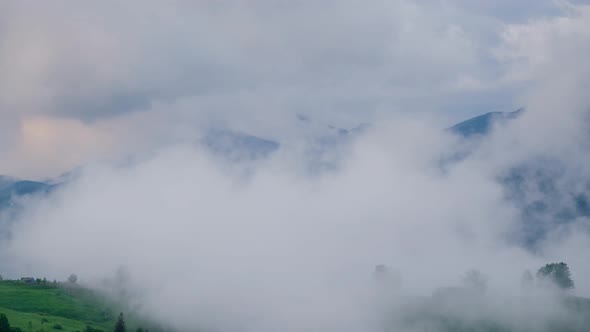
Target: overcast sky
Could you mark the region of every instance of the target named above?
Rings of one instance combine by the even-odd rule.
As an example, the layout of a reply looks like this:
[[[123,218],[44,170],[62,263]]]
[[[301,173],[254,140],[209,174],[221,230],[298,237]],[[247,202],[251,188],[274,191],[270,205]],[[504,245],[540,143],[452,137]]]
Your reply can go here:
[[[425,114],[438,120],[441,128],[468,117],[489,111],[509,111],[526,105],[522,94],[531,86],[535,68],[547,60],[544,50],[560,47],[562,40],[586,37],[588,8],[563,1],[538,0],[524,1],[403,1],[235,1],[103,1],[96,3],[69,1],[46,2],[9,0],[0,2],[0,109],[2,165],[0,173],[33,177],[52,176],[87,162],[115,157],[173,142],[194,140],[197,131],[213,126],[223,126],[275,138],[291,129],[295,113],[307,114],[327,123],[345,127],[379,120],[398,113]]]
[[[502,319],[523,323],[551,320],[554,306],[504,306],[505,300],[520,292],[521,272],[555,261],[567,261],[577,285],[574,294],[590,297],[590,265],[586,254],[590,250],[589,219],[583,216],[552,227],[533,249],[517,242],[528,235],[518,202],[511,200],[500,180],[516,167],[529,166],[521,187],[524,205],[547,198],[538,185],[538,173],[548,172],[554,181],[547,216],[562,212],[577,194],[590,195],[589,170],[590,3],[558,1],[381,0],[273,1],[0,1],[0,174],[34,178],[54,177],[82,165],[86,166],[48,196],[23,198],[23,211],[10,225],[11,241],[2,242],[0,273],[12,277],[27,275],[63,279],[74,271],[84,285],[112,290],[103,280],[129,273],[134,302],[143,313],[191,331],[198,325],[217,331],[382,331],[374,325],[370,277],[375,264],[387,264],[401,271],[404,296],[430,296],[438,287],[458,285],[462,272],[475,267],[490,277],[489,310]],[[281,149],[255,165],[226,163],[205,152],[196,142],[211,128],[226,128],[281,141]],[[318,156],[335,161],[331,170],[311,176],[305,172],[309,156],[300,144],[315,133],[296,119],[300,113],[321,130],[331,125],[347,128],[368,122],[374,126],[342,148]],[[488,111],[510,111],[526,106],[527,112],[480,140],[462,140],[442,130],[455,122]],[[465,158],[441,167],[441,162],[460,155]]]

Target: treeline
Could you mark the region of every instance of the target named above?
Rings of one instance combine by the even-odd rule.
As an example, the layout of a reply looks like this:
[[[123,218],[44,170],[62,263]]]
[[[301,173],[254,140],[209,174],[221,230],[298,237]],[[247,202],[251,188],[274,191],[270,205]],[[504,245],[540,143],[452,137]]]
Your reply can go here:
[[[525,271],[522,277],[522,285],[527,288],[534,286],[556,288],[564,291],[575,288],[575,284],[571,276],[570,270],[567,264],[563,262],[557,263],[549,263],[539,268],[534,276],[529,270]],[[462,282],[467,288],[480,289],[485,289],[487,285],[487,276],[477,270],[470,270],[463,275]],[[398,284],[401,283],[401,276],[393,274],[387,266],[380,264],[375,267],[374,274],[375,279],[381,282],[389,282],[393,281]]]
[[[67,279],[67,281],[58,281],[54,279],[53,281],[48,281],[46,277],[41,278],[37,277],[22,277],[19,279],[4,279],[2,275],[0,275],[0,281],[25,284],[32,285],[55,286],[66,284],[72,285],[76,284],[78,279],[75,274],[71,274]]]

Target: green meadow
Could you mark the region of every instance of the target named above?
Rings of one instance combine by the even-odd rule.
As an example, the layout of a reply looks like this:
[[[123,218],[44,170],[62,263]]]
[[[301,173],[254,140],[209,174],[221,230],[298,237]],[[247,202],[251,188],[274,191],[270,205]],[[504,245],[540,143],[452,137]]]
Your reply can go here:
[[[96,329],[108,331],[114,326],[118,313],[113,311],[106,301],[90,290],[77,286],[70,286],[64,287],[59,284],[45,283],[26,284],[19,281],[0,281],[0,313],[4,313],[8,319],[11,327],[17,327],[24,331],[83,331],[89,326]]]

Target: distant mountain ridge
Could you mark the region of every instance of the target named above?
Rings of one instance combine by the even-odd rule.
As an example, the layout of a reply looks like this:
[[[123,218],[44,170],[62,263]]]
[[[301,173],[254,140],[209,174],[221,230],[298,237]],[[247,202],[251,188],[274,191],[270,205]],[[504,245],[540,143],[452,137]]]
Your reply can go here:
[[[5,176],[0,176],[0,209],[12,205],[14,198],[46,192],[49,192],[54,185],[43,182],[17,179]]]
[[[272,140],[266,139],[252,135],[226,130],[215,129],[208,132],[201,141],[207,149],[215,155],[224,157],[231,161],[254,160],[265,158],[280,148],[280,143]]]
[[[265,138],[251,134],[224,128],[214,128],[210,130],[201,138],[200,143],[211,153],[215,156],[220,157],[231,162],[238,162],[262,160],[269,157],[280,149],[284,145],[278,140],[270,138]],[[305,140],[308,145],[306,154],[311,158],[322,159],[328,151],[332,151],[344,145],[357,135],[366,131],[371,125],[363,123],[348,129],[315,121],[310,117],[298,113],[296,116],[296,126],[299,133]]]
[[[549,232],[556,228],[575,221],[579,218],[590,218],[590,180],[580,175],[574,183],[566,175],[570,172],[577,172],[569,167],[566,163],[550,155],[541,155],[511,166],[500,173],[497,179],[504,189],[505,199],[516,207],[520,212],[520,217],[522,221],[520,234],[514,234],[512,240],[529,248],[533,248],[546,237]],[[496,124],[504,124],[522,115],[525,110],[522,108],[512,112],[492,112],[477,116],[459,123],[447,129],[449,131],[467,140],[482,139],[489,135]],[[463,151],[455,152],[447,161],[446,167],[467,158],[478,145],[474,145]]]
[[[479,135],[484,136],[490,133],[495,124],[518,118],[525,111],[524,107],[511,112],[491,112],[471,118],[456,124],[449,128],[448,130],[465,138]]]
[[[549,232],[554,228],[582,217],[590,217],[590,181],[583,178],[578,179],[577,186],[572,185],[565,177],[568,165],[549,156],[540,156],[538,158],[514,165],[498,171],[497,180],[504,188],[506,200],[521,212],[522,234],[514,234],[514,241],[531,248]],[[303,154],[310,176],[338,168],[340,157],[348,153],[347,149],[357,136],[367,130],[370,125],[363,124],[347,129],[312,121],[309,117],[299,115],[297,119],[302,131],[307,134],[309,144]],[[200,142],[210,153],[232,163],[247,162],[267,159],[282,147],[282,143],[271,139],[224,129],[214,129],[207,133]],[[454,165],[469,157],[478,147],[477,143],[491,133],[496,124],[507,123],[521,116],[525,109],[509,112],[491,112],[468,119],[445,129],[467,141],[472,141],[476,144],[467,144],[467,149],[459,148],[441,160],[441,169],[446,170],[452,169]],[[53,188],[72,180],[69,176],[60,179],[56,182],[46,182],[23,180],[0,175],[0,211],[16,205],[21,197],[50,192]],[[531,187],[535,193],[531,194]]]
[[[281,148],[281,142],[245,133],[238,132],[227,129],[211,129],[201,140],[201,144],[214,155],[222,157],[232,162],[261,160],[267,158]],[[356,136],[366,131],[372,125],[363,123],[348,129],[326,124],[315,122],[308,116],[297,114],[297,123],[304,126],[303,130],[307,129],[311,130],[313,144],[309,148],[306,154],[308,158],[318,160],[312,162],[314,169],[329,169],[334,162],[326,159],[331,150],[340,149]],[[34,194],[48,192],[54,187],[58,185],[54,182],[44,182],[18,179],[13,177],[0,175],[0,209],[10,206],[16,198]],[[524,110],[520,109],[513,112],[491,112],[463,121],[447,129],[466,138],[474,136],[484,136],[489,133],[495,122],[517,118]]]

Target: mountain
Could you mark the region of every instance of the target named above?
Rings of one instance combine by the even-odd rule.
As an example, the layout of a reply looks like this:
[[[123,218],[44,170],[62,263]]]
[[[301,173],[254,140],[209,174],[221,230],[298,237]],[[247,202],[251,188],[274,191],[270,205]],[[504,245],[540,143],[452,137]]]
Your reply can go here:
[[[504,189],[505,200],[517,208],[520,213],[520,220],[519,231],[512,235],[511,240],[528,248],[533,248],[544,239],[549,232],[559,227],[582,218],[590,218],[590,180],[566,162],[551,155],[541,155],[510,166],[497,174],[497,179]],[[463,138],[468,142],[472,141],[476,143],[460,147],[441,160],[441,169],[447,169],[468,157],[472,152],[478,148],[478,139],[484,139],[493,130],[495,125],[504,123],[517,118],[524,112],[522,108],[512,112],[490,112],[461,122],[447,129],[449,131]]]
[[[571,182],[571,173],[577,170],[569,169],[567,163],[548,156],[541,156],[537,158],[509,166],[499,171],[495,178],[504,190],[505,200],[519,210],[521,215],[520,233],[511,235],[516,243],[532,248],[552,230],[561,225],[569,223],[581,217],[590,217],[590,179],[584,179],[583,175],[577,177],[575,182]],[[348,154],[351,144],[357,137],[368,129],[369,125],[363,124],[347,129],[316,121],[299,114],[297,118],[297,130],[304,139],[301,157],[308,173],[315,175],[338,168],[341,159]],[[201,144],[214,155],[231,162],[253,161],[262,160],[269,157],[280,149],[283,144],[279,141],[225,129],[215,129],[209,131],[201,140]],[[440,160],[441,171],[447,171],[469,156],[479,147],[478,143],[494,130],[496,124],[506,123],[517,118],[523,113],[524,108],[511,112],[490,112],[461,122],[445,130],[460,136],[466,144],[459,144]],[[18,213],[19,200],[26,196],[50,192],[58,184],[17,179],[0,175],[0,210],[11,207],[17,207],[10,213]],[[70,176],[62,178],[57,182],[62,183],[70,181]]]
[[[504,188],[506,200],[519,209],[522,222],[520,234],[516,234],[513,240],[528,247],[534,247],[537,243],[545,238],[548,233],[558,227],[574,222],[580,218],[590,218],[590,180],[566,162],[549,156],[541,156],[512,166],[499,175],[498,180]]]
[[[5,176],[0,176],[0,208],[11,206],[17,198],[30,195],[49,192],[53,187],[53,185],[41,182],[26,180],[21,180]]]
[[[463,138],[462,143],[469,143],[467,144],[458,144],[452,149],[442,156],[439,162],[440,169],[445,171],[457,163],[462,161],[471,155],[477,149],[479,144],[487,135],[491,133],[495,126],[499,124],[505,124],[509,121],[518,118],[524,111],[524,107],[511,112],[490,112],[466,120],[456,124],[446,129],[446,131]]]
[[[233,131],[229,129],[218,128],[209,130],[200,142],[206,149],[214,155],[233,162],[262,160],[270,156],[281,148],[281,142],[274,140],[257,136],[251,134]],[[366,124],[361,124],[348,129],[334,126],[316,121],[310,117],[302,114],[296,114],[296,130],[305,142],[305,154],[310,163],[315,163],[315,161],[324,160],[326,155],[348,144],[351,139],[367,130],[370,125]]]
[[[475,136],[484,136],[490,133],[495,124],[501,123],[518,118],[524,111],[524,107],[512,112],[491,112],[477,116],[454,125],[448,129],[448,130],[465,138],[469,138]]]
[[[228,130],[215,129],[208,132],[202,140],[202,142],[208,149],[212,153],[227,159],[231,161],[256,160],[265,158],[280,148],[280,143],[267,139],[262,138],[252,135],[235,132]]]

